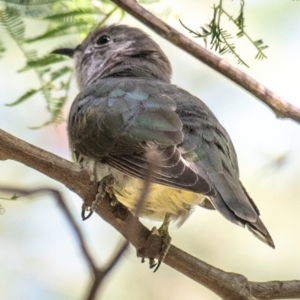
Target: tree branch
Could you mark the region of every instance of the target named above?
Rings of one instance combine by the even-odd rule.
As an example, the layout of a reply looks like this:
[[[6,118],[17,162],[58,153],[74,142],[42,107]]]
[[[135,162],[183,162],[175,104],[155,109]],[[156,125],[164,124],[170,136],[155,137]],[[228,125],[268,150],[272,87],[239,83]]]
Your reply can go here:
[[[211,52],[202,47],[185,36],[147,11],[134,0],[111,0],[116,4],[127,12],[146,25],[154,31],[175,45],[193,56],[233,81],[251,93],[272,109],[278,118],[289,118],[299,123],[300,123],[300,109],[299,109],[285,101],[258,82],[243,72],[235,68],[228,63]]]
[[[11,159],[17,161],[46,175],[53,179],[62,183],[71,190],[76,192],[80,197],[91,203],[94,199],[95,194],[97,191],[97,187],[96,183],[90,181],[88,172],[80,167],[80,166],[30,144],[23,141],[11,135],[0,129],[0,159],[2,160]]]
[[[190,278],[210,289],[224,299],[236,300],[251,299],[267,299],[300,298],[300,281],[278,281],[261,283],[248,281],[243,275],[225,272],[206,263],[194,257],[172,245],[169,250],[165,258],[164,263],[184,274]],[[60,182],[83,198],[85,202],[88,201],[92,203],[97,192],[97,183],[91,182],[87,171],[76,164],[61,158],[53,154],[27,143],[0,129],[0,157],[2,160],[11,159],[19,162],[39,171],[44,174]],[[123,235],[139,252],[147,257],[151,257],[151,251],[158,254],[161,243],[159,236],[157,242],[148,249],[146,253],[142,251],[147,243],[150,232],[146,227],[139,222],[138,218],[133,216],[125,207],[120,204],[112,207],[108,194],[96,207],[96,213],[109,223]]]
[[[11,193],[18,194],[24,197],[32,196],[38,194],[50,194],[57,202],[60,208],[68,222],[74,231],[76,237],[82,253],[93,274],[93,282],[91,286],[87,295],[87,300],[91,300],[96,299],[96,295],[104,279],[107,275],[115,266],[122,256],[128,246],[128,242],[127,240],[107,265],[106,268],[99,268],[91,255],[85,242],[84,237],[80,230],[80,229],[68,208],[65,200],[60,192],[54,189],[48,188],[29,189],[11,188],[4,187],[0,186],[0,191],[7,193]]]

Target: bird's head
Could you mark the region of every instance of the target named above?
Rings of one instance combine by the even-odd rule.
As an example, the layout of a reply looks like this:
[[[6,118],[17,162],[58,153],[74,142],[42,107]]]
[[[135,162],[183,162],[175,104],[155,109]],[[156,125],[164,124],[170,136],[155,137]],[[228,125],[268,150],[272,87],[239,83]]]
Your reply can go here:
[[[138,77],[165,81],[169,83],[172,72],[170,62],[157,43],[154,42],[149,36],[139,29],[130,27],[123,25],[113,25],[97,29],[90,33],[82,43],[75,48],[63,48],[52,51],[53,53],[65,55],[75,58],[76,73],[79,86],[81,89],[90,84],[107,77]]]

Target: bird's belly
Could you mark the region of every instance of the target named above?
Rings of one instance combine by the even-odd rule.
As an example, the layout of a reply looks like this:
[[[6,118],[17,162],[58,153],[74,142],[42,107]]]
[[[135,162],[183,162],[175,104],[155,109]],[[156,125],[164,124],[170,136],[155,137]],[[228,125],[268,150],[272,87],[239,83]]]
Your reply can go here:
[[[151,183],[149,187],[149,192],[147,193],[146,200],[139,212],[139,216],[155,220],[163,220],[166,214],[170,214],[171,220],[175,221],[179,227],[189,216],[193,210],[193,206],[200,204],[205,199],[205,195],[198,194],[184,190],[169,187],[154,183]],[[118,200],[123,204],[134,214],[138,205],[145,186],[145,181],[141,179],[136,178],[126,175],[115,169],[102,164],[101,178],[111,173],[115,180],[114,189],[114,193]]]

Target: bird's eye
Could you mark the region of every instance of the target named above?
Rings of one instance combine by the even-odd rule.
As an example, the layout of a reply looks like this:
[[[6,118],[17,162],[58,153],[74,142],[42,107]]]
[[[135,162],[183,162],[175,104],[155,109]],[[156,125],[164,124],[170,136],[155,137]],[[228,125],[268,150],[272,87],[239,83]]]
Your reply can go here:
[[[100,36],[96,41],[97,46],[98,45],[102,45],[107,43],[112,39],[107,35],[102,35],[104,36]]]

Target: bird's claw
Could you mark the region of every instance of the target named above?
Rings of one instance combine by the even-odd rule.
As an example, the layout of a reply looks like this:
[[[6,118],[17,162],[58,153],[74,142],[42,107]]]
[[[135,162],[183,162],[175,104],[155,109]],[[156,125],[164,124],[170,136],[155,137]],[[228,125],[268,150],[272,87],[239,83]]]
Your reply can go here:
[[[93,211],[90,206],[88,206],[84,203],[83,203],[81,211],[81,216],[83,221],[88,220],[86,219],[90,218],[93,213]],[[86,212],[88,212],[87,216],[86,213]]]
[[[171,238],[168,232],[168,227],[170,220],[170,216],[166,215],[165,219],[161,227],[158,230],[155,226],[151,231],[151,233],[148,239],[148,241],[158,236],[161,238],[161,247],[157,256],[156,257],[149,257],[149,268],[152,269],[154,268],[154,272],[156,272],[159,268],[161,264],[164,260],[167,253],[170,247],[171,243]],[[143,264],[145,261],[145,257],[143,257],[141,261]]]
[[[113,188],[114,180],[113,176],[109,175],[105,177],[98,183],[98,191],[94,200],[91,205],[87,205],[86,203],[83,203],[81,213],[82,220],[87,220],[93,213],[97,208],[101,201],[105,196],[106,193],[109,194],[110,199],[113,199],[111,205],[114,206],[115,204],[116,198],[114,194]],[[87,216],[86,212],[88,212]]]

